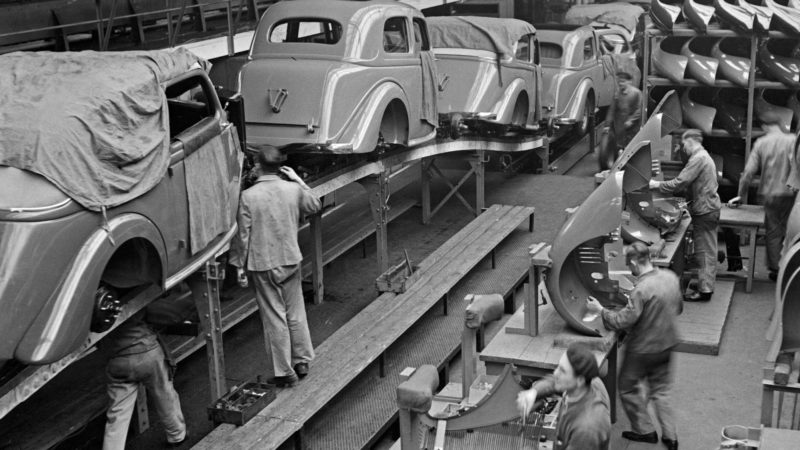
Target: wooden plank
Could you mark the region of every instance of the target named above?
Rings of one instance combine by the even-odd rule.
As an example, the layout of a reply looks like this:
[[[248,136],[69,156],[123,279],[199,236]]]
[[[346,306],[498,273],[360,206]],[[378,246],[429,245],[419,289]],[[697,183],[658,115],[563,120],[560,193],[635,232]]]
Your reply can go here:
[[[723,207],[720,211],[720,215],[719,226],[752,226],[763,227],[765,222],[764,207],[759,205],[742,205],[736,208]]]
[[[451,288],[533,212],[533,207],[493,207],[478,218],[467,233],[458,233],[445,244],[446,252],[435,252],[420,265],[428,268],[423,277],[402,295],[384,294],[326,340],[316,351],[319,355],[310,374],[297,389],[280,391],[277,400],[258,414],[263,418],[276,419],[268,422],[269,427],[262,427],[263,420],[234,429],[230,426],[220,426],[199,443],[196,448],[216,448],[224,443],[229,448],[275,448],[301,429],[301,425],[371,363],[428,310]],[[266,436],[264,441],[254,442],[254,436]],[[338,374],[331,378],[330,373]]]
[[[681,352],[714,355],[718,355],[721,339],[733,294],[735,283],[728,281],[717,280],[714,294],[709,302],[684,302],[684,311],[678,318],[680,342],[675,350]]]

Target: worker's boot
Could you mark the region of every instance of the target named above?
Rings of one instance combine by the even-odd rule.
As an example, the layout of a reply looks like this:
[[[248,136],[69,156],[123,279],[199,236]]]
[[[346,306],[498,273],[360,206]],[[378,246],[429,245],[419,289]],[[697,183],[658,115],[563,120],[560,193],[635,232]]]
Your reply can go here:
[[[290,387],[294,387],[298,383],[299,379],[296,374],[292,373],[292,374],[284,376],[278,376],[267,379],[267,383],[274,385],[279,388]]]
[[[649,443],[658,443],[658,436],[656,431],[648,433],[642,434],[636,433],[632,431],[622,431],[622,437],[629,440],[633,441]]]
[[[662,443],[664,443],[667,449],[670,450],[678,450],[678,443],[677,439],[674,440],[670,439],[662,438]]]

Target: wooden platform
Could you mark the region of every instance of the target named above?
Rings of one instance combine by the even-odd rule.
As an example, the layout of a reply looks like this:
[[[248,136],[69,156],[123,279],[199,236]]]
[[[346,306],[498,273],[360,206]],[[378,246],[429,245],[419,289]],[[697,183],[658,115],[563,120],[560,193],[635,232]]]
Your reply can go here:
[[[735,282],[718,280],[716,282],[714,295],[709,302],[683,302],[684,309],[682,314],[678,317],[680,342],[675,351],[687,353],[718,355],[722,335],[732,299]]]
[[[277,399],[248,423],[240,427],[224,424],[205,437],[195,448],[276,448],[303,430],[303,425],[359,374],[374,361],[424,314],[448,294],[455,284],[480,262],[515,229],[533,214],[532,207],[494,205],[461,230],[420,264],[421,277],[408,291],[399,295],[387,293],[380,296],[352,319],[340,328],[316,349],[317,357],[308,376],[297,388],[280,390]]]

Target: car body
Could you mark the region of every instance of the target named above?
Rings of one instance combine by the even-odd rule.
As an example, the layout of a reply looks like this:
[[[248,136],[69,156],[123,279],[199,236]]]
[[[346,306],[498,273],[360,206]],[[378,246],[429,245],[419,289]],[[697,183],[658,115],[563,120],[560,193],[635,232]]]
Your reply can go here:
[[[521,20],[465,16],[428,18],[428,27],[431,43],[435,53],[438,78],[438,91],[437,105],[439,114],[440,130],[448,130],[448,135],[457,139],[466,126],[468,131],[480,132],[503,130],[509,126],[519,129],[538,129],[541,112],[539,102],[541,95],[541,71],[539,65],[539,48],[535,27]]]
[[[378,146],[395,145],[413,146],[435,137],[437,121],[435,69],[428,39],[426,21],[418,10],[399,2],[377,1],[356,2],[346,1],[299,0],[277,2],[264,13],[254,34],[248,60],[240,72],[239,89],[245,100],[248,146],[271,145],[288,150],[341,154],[373,152]]]
[[[553,119],[556,124],[565,125],[577,124],[580,133],[585,133],[588,129],[589,116],[594,114],[596,108],[610,106],[615,91],[616,79],[614,63],[612,57],[601,50],[598,31],[589,26],[559,25],[537,25],[541,52],[541,59],[543,78],[543,99],[542,104],[545,116]]]
[[[146,103],[135,95],[144,92],[142,78],[150,73],[149,87],[155,86],[158,112],[166,121],[162,142],[153,153],[161,163],[129,180],[134,187],[154,172],[152,184],[140,194],[115,205],[110,194],[108,207],[87,206],[83,196],[65,193],[72,187],[63,177],[44,172],[43,165],[23,169],[13,161],[14,149],[6,145],[14,141],[26,146],[26,139],[0,139],[0,309],[0,365],[11,359],[27,364],[46,364],[57,360],[80,348],[91,331],[104,332],[114,324],[124,294],[139,286],[154,285],[164,290],[171,289],[225,249],[235,232],[242,156],[235,126],[231,124],[204,69],[182,67],[177,59],[166,62],[174,68],[151,72],[149,63],[124,63],[119,53],[80,53],[39,54],[38,58],[67,60],[72,65],[90,57],[76,76],[92,79],[98,70],[91,66],[104,57],[118,72],[106,90],[93,83],[72,85],[55,74],[47,85],[30,83],[30,77],[16,76],[16,92],[37,91],[48,93],[53,86],[60,95],[44,95],[36,101],[40,107],[19,101],[10,106],[12,114],[29,115],[50,110],[43,134],[36,138],[38,143],[74,142],[46,135],[48,127],[80,134],[87,123],[73,120],[80,115],[70,106],[59,112],[58,104],[68,93],[87,102],[89,115],[133,104],[142,109]],[[120,139],[134,149],[144,146],[131,136],[148,122],[131,107],[118,119],[129,129]],[[112,163],[120,153],[94,145],[97,139],[80,139],[88,148],[81,155],[99,154],[101,159]],[[39,160],[58,157],[65,148],[38,146]],[[0,67],[8,61],[2,58],[26,58],[30,55],[13,54],[0,56]],[[201,214],[197,194],[212,208]],[[102,186],[116,183],[122,180],[109,177],[101,179]],[[62,160],[55,166],[62,169],[69,165]],[[105,121],[105,125],[112,130],[117,123]],[[143,60],[158,52],[146,52]],[[196,230],[206,226],[207,235]],[[128,96],[131,103],[117,101]]]

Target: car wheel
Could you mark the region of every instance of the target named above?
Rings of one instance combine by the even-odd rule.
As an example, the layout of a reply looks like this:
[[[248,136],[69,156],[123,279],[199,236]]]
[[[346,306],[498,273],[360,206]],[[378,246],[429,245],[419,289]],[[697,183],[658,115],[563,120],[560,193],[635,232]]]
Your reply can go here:
[[[98,288],[95,294],[93,314],[90,328],[92,332],[104,332],[109,330],[114,324],[122,309],[123,305],[119,298],[118,293],[113,288],[101,284]]]
[[[601,171],[608,170],[613,166],[616,159],[616,142],[610,130],[606,129],[601,137],[598,152],[598,163]]]
[[[449,125],[450,131],[450,135],[451,139],[456,140],[461,137],[463,122],[463,118],[461,114],[456,113],[451,116]]]
[[[588,94],[586,99],[584,108],[583,115],[580,121],[577,125],[577,130],[580,136],[582,136],[588,133],[590,126],[590,122],[594,114],[595,104],[593,94]]]

